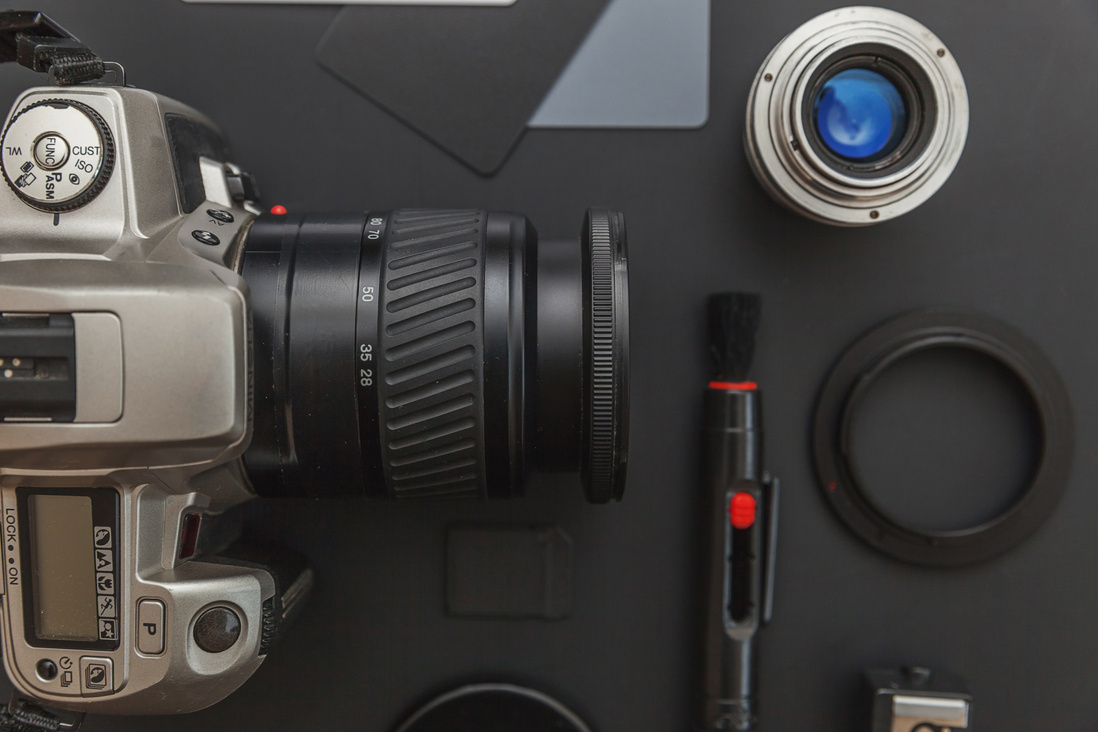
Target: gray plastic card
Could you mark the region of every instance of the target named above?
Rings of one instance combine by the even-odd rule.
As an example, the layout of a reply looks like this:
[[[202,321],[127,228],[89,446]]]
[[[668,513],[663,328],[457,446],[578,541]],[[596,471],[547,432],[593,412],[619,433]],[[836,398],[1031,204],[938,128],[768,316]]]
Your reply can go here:
[[[555,620],[568,617],[572,612],[574,575],[574,540],[561,527],[491,526],[451,526],[448,531],[446,596],[448,615],[493,618],[537,618]]]
[[[643,128],[698,128],[708,120],[710,24],[710,0],[612,0],[571,61],[528,123],[532,127]]]
[[[361,6],[345,7],[333,20],[315,55],[320,65],[480,173],[489,175],[497,171],[523,134],[530,119],[599,20],[610,0],[520,0],[506,8],[450,7],[446,8]]]

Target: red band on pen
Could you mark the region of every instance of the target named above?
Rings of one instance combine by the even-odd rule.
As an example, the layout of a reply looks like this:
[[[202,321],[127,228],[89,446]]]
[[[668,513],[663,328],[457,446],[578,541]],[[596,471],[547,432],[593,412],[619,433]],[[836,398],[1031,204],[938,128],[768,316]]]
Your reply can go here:
[[[758,387],[756,382],[728,382],[712,381],[708,384],[709,388],[728,390],[755,391]]]

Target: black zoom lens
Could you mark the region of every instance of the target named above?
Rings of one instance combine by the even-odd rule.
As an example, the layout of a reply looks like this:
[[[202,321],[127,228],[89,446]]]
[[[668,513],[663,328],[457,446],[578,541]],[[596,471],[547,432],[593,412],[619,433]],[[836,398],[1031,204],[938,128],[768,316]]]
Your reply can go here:
[[[599,503],[621,498],[624,486],[628,430],[628,351],[627,266],[624,218],[616,212],[589,210],[579,242],[541,242],[525,216],[481,211],[404,210],[343,216],[261,216],[249,230],[241,271],[251,290],[254,332],[254,435],[244,459],[250,479],[262,496],[470,497],[499,498],[520,494],[529,470],[580,472],[588,500]]]

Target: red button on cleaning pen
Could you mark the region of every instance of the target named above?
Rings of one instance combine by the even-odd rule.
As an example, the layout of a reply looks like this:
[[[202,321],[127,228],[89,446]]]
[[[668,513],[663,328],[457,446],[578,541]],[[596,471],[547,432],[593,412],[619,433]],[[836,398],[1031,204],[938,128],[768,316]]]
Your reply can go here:
[[[731,498],[729,510],[731,526],[735,529],[748,529],[755,523],[756,517],[756,509],[757,505],[754,497],[748,493],[744,492],[738,492]]]

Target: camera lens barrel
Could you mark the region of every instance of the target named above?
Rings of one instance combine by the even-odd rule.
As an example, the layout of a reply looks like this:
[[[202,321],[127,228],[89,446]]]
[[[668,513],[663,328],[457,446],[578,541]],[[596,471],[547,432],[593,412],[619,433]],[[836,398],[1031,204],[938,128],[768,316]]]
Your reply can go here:
[[[345,216],[261,216],[249,230],[241,272],[252,290],[255,364],[254,435],[244,461],[256,490],[265,495],[502,498],[519,494],[529,470],[580,472],[590,501],[621,499],[626,461],[628,330],[625,234],[621,214],[591,210],[580,241],[539,243],[531,223],[520,215],[479,211],[401,210]]]
[[[900,13],[876,7],[847,7],[817,16],[792,32],[773,49],[756,76],[749,96],[744,143],[750,165],[764,188],[778,201],[809,218],[836,225],[859,226],[878,223],[909,212],[942,187],[959,161],[967,135],[969,114],[966,88],[959,67],[940,40],[921,24]]]

